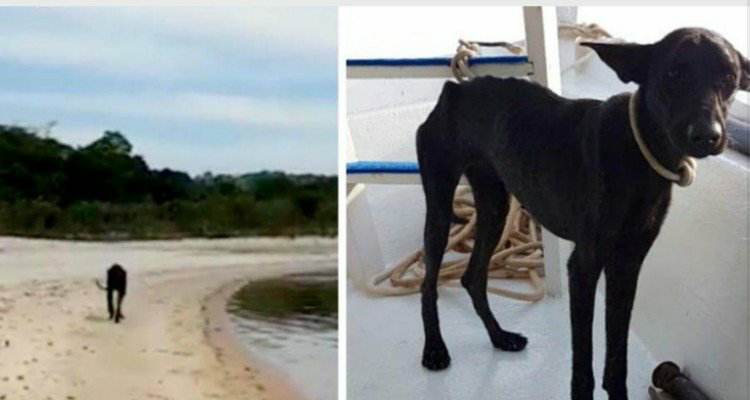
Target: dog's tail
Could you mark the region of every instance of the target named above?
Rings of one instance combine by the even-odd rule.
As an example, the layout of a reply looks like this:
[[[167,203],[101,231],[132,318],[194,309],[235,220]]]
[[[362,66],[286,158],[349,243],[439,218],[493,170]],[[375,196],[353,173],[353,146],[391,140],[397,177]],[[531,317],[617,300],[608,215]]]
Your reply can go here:
[[[98,280],[100,279],[94,279],[94,281],[97,287],[102,290],[105,291],[109,289]]]

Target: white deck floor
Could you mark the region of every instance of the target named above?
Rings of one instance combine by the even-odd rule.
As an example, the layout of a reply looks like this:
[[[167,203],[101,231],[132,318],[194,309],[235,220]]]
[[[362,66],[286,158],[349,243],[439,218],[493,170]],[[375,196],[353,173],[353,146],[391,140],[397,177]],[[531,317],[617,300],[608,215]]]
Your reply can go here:
[[[377,399],[466,399],[553,400],[569,398],[570,363],[571,355],[567,298],[547,298],[534,305],[490,295],[492,308],[504,328],[521,332],[530,339],[526,351],[518,353],[497,352],[491,345],[483,326],[473,310],[469,297],[461,288],[441,288],[438,304],[443,335],[452,357],[452,364],[446,371],[430,372],[421,367],[422,333],[419,296],[376,298],[362,293],[350,284],[348,294],[347,368],[348,398],[360,400]],[[630,335],[629,387],[631,400],[646,400],[651,371],[657,365],[636,337]],[[598,299],[594,328],[595,355],[594,367],[597,385],[595,399],[606,400],[606,393],[600,388],[604,355],[604,334],[603,299]]]

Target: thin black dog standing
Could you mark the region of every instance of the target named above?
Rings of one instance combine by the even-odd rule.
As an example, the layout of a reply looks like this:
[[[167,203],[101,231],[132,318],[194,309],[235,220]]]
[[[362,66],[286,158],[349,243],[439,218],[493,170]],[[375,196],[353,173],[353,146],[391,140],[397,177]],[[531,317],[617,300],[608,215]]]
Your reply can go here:
[[[120,319],[124,318],[121,310],[123,298],[125,297],[127,284],[127,273],[123,267],[118,264],[113,264],[107,271],[107,278],[106,287],[96,280],[97,286],[101,289],[107,291],[107,303],[109,315],[109,320],[114,319],[115,323],[119,323]],[[114,292],[117,292],[117,298],[116,305],[113,301],[113,296]]]
[[[602,270],[606,278],[606,362],[603,384],[611,399],[627,399],[627,340],[638,275],[642,262],[659,231],[669,206],[673,179],[689,185],[693,159],[721,153],[726,145],[725,123],[728,107],[736,90],[750,87],[750,63],[721,36],[700,28],[677,29],[658,42],[646,45],[586,43],[614,70],[622,81],[638,83],[639,88],[634,95],[620,94],[604,101],[564,99],[538,84],[518,79],[479,78],[463,83],[446,82],[437,105],[417,132],[417,151],[427,208],[424,235],[426,274],[422,287],[422,312],[425,340],[422,364],[430,370],[446,369],[451,359],[440,332],[437,307],[437,279],[451,223],[453,193],[463,173],[471,184],[478,214],[475,245],[462,282],[496,349],[520,352],[527,344],[525,336],[502,329],[489,308],[486,291],[488,260],[499,239],[511,193],[551,232],[576,244],[568,264],[573,354],[572,399],[592,399],[595,383],[592,368],[592,326],[596,285]],[[649,151],[653,160],[645,159]]]

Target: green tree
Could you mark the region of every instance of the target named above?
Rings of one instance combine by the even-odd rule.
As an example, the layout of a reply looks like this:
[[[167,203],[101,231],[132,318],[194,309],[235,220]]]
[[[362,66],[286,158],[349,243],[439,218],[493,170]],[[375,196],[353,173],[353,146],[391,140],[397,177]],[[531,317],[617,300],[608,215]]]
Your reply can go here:
[[[39,129],[16,126],[0,125],[0,234],[87,238],[108,237],[157,238],[189,236],[224,236],[261,234],[288,235],[309,233],[328,234],[336,232],[336,178],[310,174],[294,175],[276,171],[263,171],[239,176],[205,173],[192,179],[186,172],[169,169],[152,170],[141,156],[132,154],[133,146],[120,131],[105,131],[100,138],[83,147],[74,148],[56,140],[50,136],[51,123],[47,128]]]

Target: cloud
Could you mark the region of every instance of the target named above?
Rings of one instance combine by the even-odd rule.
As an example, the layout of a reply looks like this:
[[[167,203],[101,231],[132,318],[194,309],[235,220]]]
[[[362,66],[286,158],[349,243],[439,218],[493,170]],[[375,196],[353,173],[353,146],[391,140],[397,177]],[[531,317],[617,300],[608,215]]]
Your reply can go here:
[[[51,137],[61,140],[63,143],[74,146],[85,146],[100,138],[105,130],[109,130],[107,128],[100,126],[96,126],[90,125],[86,126],[61,124],[53,127],[50,133]]]
[[[317,172],[335,174],[337,168],[336,145],[336,132],[325,131],[319,137],[307,136],[305,141],[297,140],[296,135],[277,131],[270,141],[267,132],[255,132],[236,129],[234,133],[217,137],[201,131],[200,127],[178,132],[181,140],[166,139],[159,126],[148,125],[146,126],[135,126],[122,131],[134,146],[133,153],[143,156],[152,168],[178,168],[194,175],[209,171],[235,174],[265,169],[282,170],[293,172]],[[105,124],[97,125],[62,123],[52,129],[51,136],[69,144],[80,146],[86,145],[101,137],[103,132],[113,128]],[[208,136],[200,139],[203,145],[197,145],[195,135]]]
[[[174,106],[177,113],[190,113],[196,117],[205,119],[251,125],[262,125],[293,128],[298,127],[316,127],[335,126],[336,106],[334,102],[308,101],[297,101],[289,99],[276,99],[272,98],[262,99],[238,96],[218,95],[202,93],[185,93],[174,98],[170,106]]]
[[[0,92],[0,103],[11,107],[40,108],[51,114],[55,110],[67,112],[102,114],[113,116],[187,121],[191,120],[227,123],[246,126],[303,129],[318,129],[328,127],[335,131],[336,119],[336,105],[334,101],[323,101],[311,99],[263,98],[194,92],[183,92],[171,94],[157,93],[150,93],[137,96],[129,95],[46,93],[10,92]]]
[[[336,126],[337,12],[335,8],[286,7],[95,7],[5,8],[0,14],[0,71],[6,82],[0,90],[0,122],[22,121],[36,125],[52,119],[61,123],[52,130],[52,136],[76,145],[84,145],[100,136],[104,129],[120,129],[151,165],[181,169],[196,173],[208,170],[216,172],[244,172],[260,168],[336,172]]]
[[[214,39],[218,42],[231,43],[238,43],[251,48],[261,44],[267,49],[271,55],[278,54],[316,55],[325,54],[335,54],[337,47],[337,16],[336,7],[185,7],[152,9],[130,7],[115,16],[121,23],[137,26],[143,25],[156,26],[160,34],[186,38]]]
[[[4,10],[0,18],[0,60],[24,65],[71,68],[115,77],[156,78],[169,80],[189,78],[221,71],[239,72],[252,70],[256,67],[275,63],[280,71],[296,66],[302,68],[299,62],[304,59],[305,69],[316,66],[335,68],[336,40],[336,10],[314,8],[210,7],[206,8],[192,7],[176,8],[130,7],[108,8],[71,8],[31,9],[27,8]]]
[[[286,138],[270,140],[264,139],[251,134],[245,136],[230,145],[214,146],[211,150],[196,156],[195,147],[190,144],[160,141],[154,137],[148,137],[140,141],[141,146],[135,148],[135,152],[144,156],[150,166],[157,168],[176,167],[195,175],[208,171],[237,174],[261,170],[284,170],[290,172],[313,172],[335,174],[337,170],[337,161],[335,141],[335,132],[323,141],[305,144]]]
[[[126,40],[115,40],[105,37],[70,33],[62,35],[50,32],[11,32],[3,35],[4,40],[0,41],[0,58],[26,65],[81,68],[91,72],[119,76],[138,76],[147,78],[162,77],[173,79],[191,75],[203,70],[221,67],[216,63],[200,48],[176,44],[170,45],[162,45],[140,38],[130,38]]]

